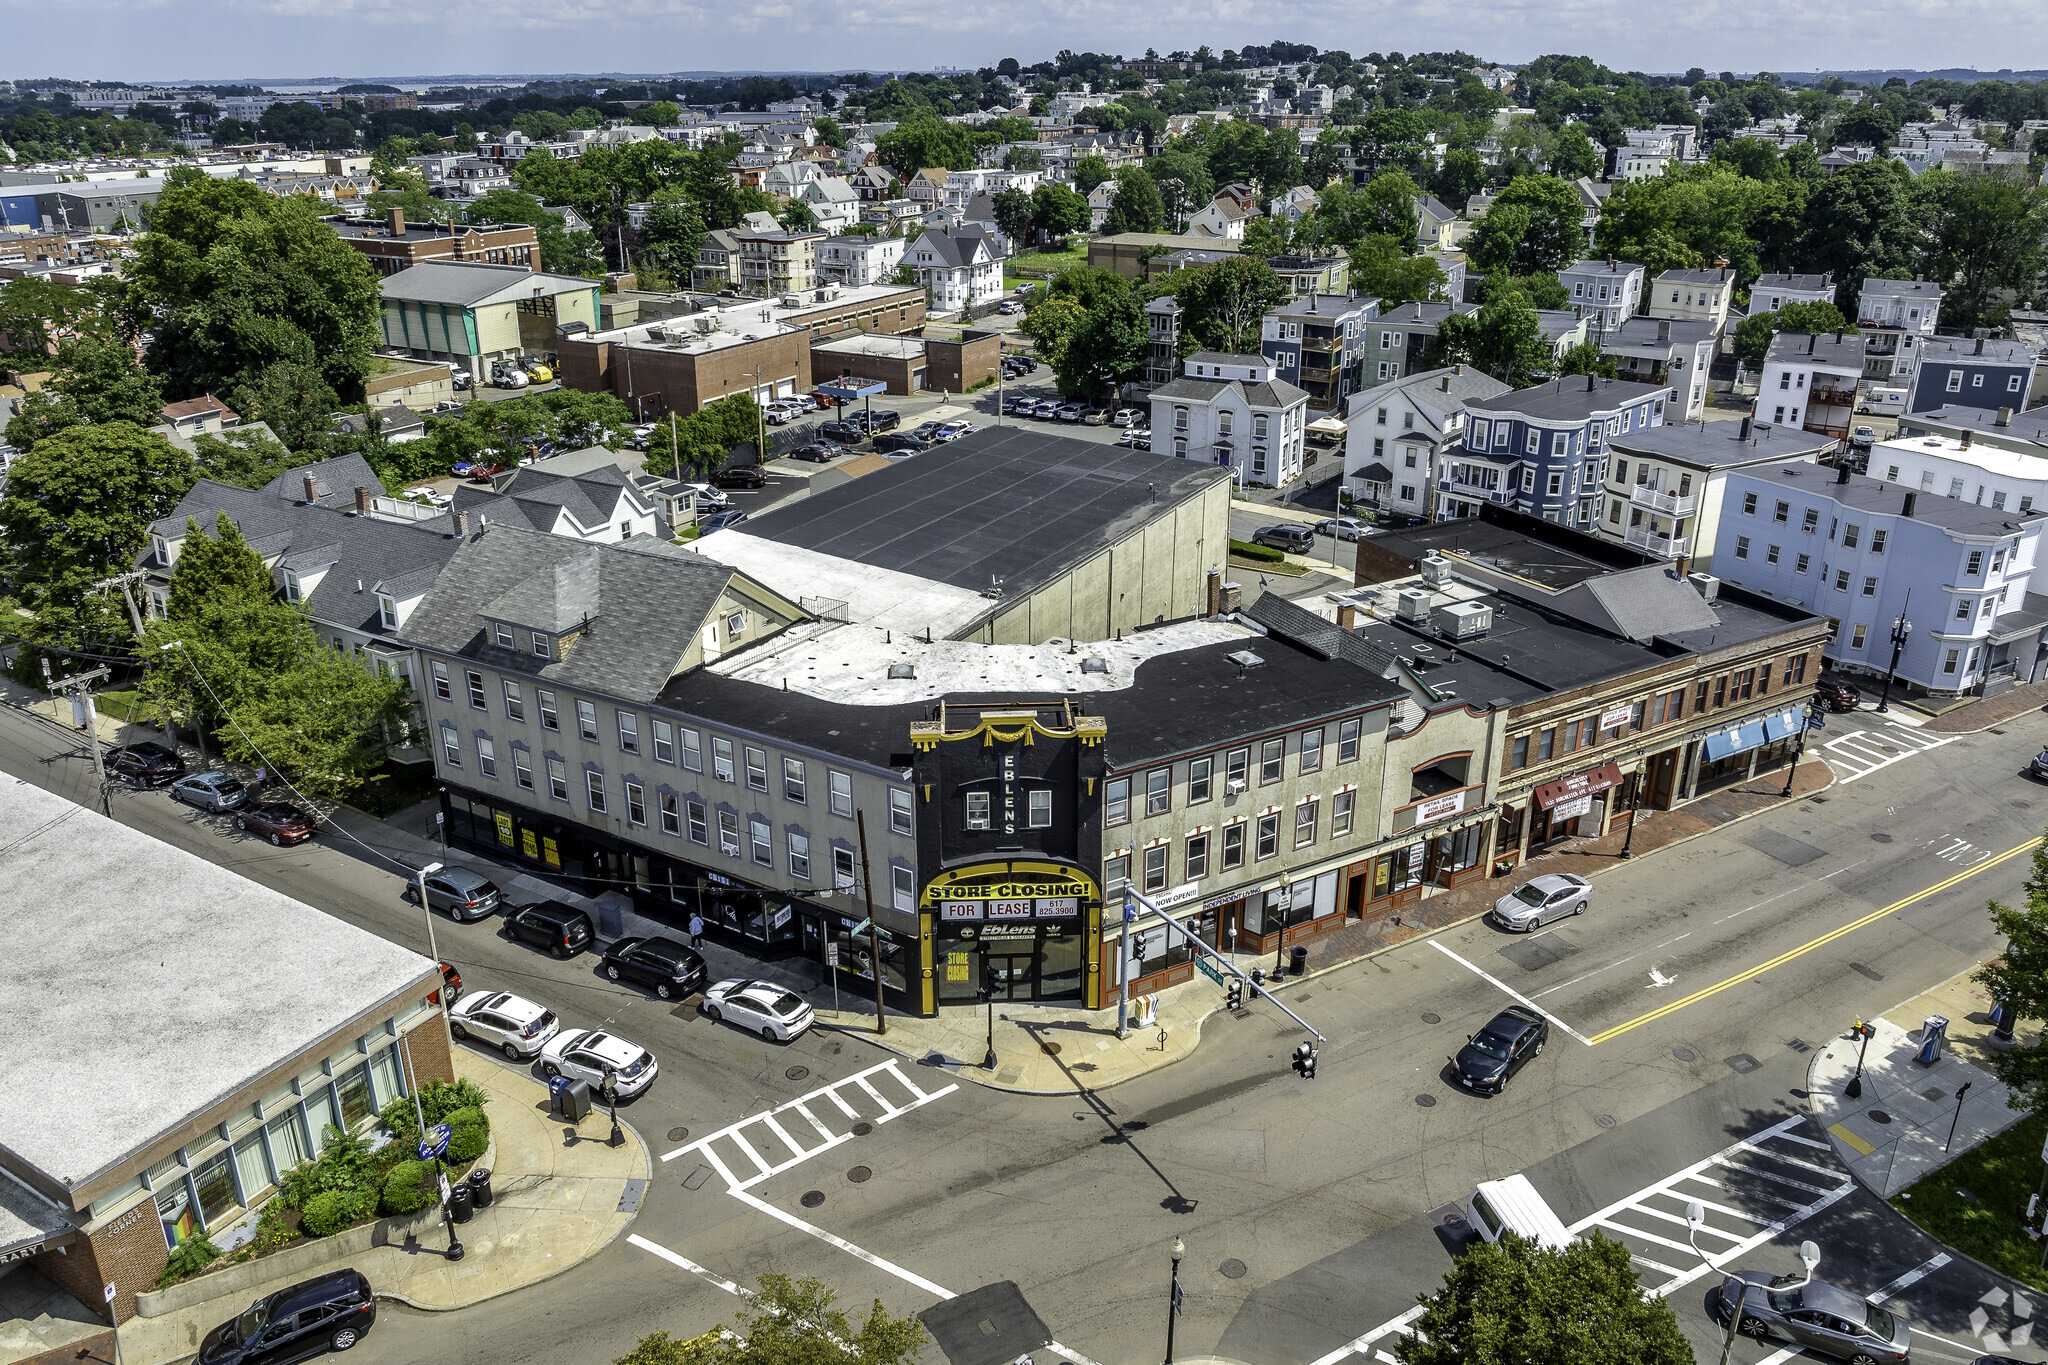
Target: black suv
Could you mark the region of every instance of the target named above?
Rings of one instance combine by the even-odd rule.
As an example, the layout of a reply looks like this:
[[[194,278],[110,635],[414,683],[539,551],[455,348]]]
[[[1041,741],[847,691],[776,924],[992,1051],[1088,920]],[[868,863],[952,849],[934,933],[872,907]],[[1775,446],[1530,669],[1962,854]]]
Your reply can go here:
[[[710,481],[714,487],[722,489],[756,489],[765,486],[768,477],[760,465],[741,465],[723,468],[714,474]]]
[[[152,787],[167,783],[186,773],[186,764],[175,750],[156,742],[143,742],[114,749],[107,757],[106,764],[111,774],[125,778],[137,786]]]
[[[914,432],[888,434],[878,438],[875,443],[875,450],[880,453],[893,453],[902,452],[919,453],[930,449],[929,443]]]
[[[504,916],[504,932],[508,937],[548,949],[555,957],[567,959],[589,947],[595,939],[589,915],[583,911],[559,902],[547,901],[516,908]]]
[[[671,939],[662,937],[642,938],[632,937],[614,942],[603,954],[603,970],[610,980],[630,979],[651,986],[658,997],[665,1000],[687,995],[703,986],[707,975],[704,961],[696,951]]]
[[[283,1365],[353,1348],[374,1324],[376,1313],[371,1287],[365,1276],[350,1268],[279,1290],[252,1304],[235,1318],[213,1329],[203,1340],[197,1358],[199,1365]]]

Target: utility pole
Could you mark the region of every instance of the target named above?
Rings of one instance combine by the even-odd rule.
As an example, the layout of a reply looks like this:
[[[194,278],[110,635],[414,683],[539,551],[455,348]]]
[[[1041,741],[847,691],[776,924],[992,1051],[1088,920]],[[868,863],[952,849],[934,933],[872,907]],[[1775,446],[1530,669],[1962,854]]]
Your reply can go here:
[[[878,1037],[886,1034],[887,1028],[885,1014],[882,957],[879,926],[876,922],[872,888],[872,881],[865,835],[864,808],[857,808],[856,814],[862,871],[862,879],[870,938],[871,964],[874,979]]]
[[[57,681],[52,678],[48,656],[42,656],[41,663],[47,688],[55,695],[60,693],[78,707],[83,719],[95,772],[100,805],[103,815],[111,816],[109,789],[103,755],[97,729],[97,717],[89,685],[110,676],[109,669],[101,667]]]
[[[129,612],[132,627],[139,638],[143,633],[144,625],[138,602],[130,588],[130,584],[146,576],[140,571],[133,571],[98,581],[93,586],[97,589],[119,588]]]

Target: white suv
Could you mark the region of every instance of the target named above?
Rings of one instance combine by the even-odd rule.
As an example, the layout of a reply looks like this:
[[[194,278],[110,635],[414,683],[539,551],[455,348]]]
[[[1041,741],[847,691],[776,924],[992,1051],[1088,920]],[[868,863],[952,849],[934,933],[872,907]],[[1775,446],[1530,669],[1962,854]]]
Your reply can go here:
[[[499,1048],[511,1060],[528,1060],[540,1053],[560,1027],[555,1015],[541,1006],[516,995],[501,993],[466,995],[448,1010],[450,1033],[458,1040],[473,1038]]]

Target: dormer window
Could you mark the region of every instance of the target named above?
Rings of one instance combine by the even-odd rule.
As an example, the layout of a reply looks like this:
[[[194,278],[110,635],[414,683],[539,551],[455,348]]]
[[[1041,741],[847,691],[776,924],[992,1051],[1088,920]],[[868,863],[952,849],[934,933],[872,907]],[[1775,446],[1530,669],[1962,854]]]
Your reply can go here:
[[[514,648],[514,634],[511,626],[504,623],[495,623],[495,635],[496,643],[501,647],[508,649]]]
[[[550,638],[541,632],[533,632],[531,637],[533,653],[536,657],[551,658]]]
[[[171,563],[168,542],[160,534],[152,537],[154,555],[160,564],[168,565]]]
[[[383,628],[389,630],[397,628],[399,624],[395,601],[389,595],[379,594],[378,601],[380,616],[380,621]]]
[[[744,633],[746,624],[744,614],[740,612],[732,612],[725,619],[725,627],[727,638],[731,640],[740,638]]]
[[[287,600],[295,603],[301,601],[301,594],[299,580],[295,571],[285,570],[284,574],[285,592]]]

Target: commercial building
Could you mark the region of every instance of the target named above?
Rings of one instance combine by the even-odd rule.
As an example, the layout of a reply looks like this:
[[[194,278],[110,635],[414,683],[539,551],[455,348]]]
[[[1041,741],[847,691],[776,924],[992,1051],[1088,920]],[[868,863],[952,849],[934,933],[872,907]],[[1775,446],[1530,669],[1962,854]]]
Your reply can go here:
[[[0,897],[11,942],[0,971],[11,1026],[0,1033],[0,1069],[15,1094],[63,1097],[63,1102],[14,1105],[0,1124],[0,1264],[24,1259],[81,1302],[126,1322],[178,1243],[203,1235],[225,1250],[241,1244],[285,1173],[316,1154],[329,1125],[360,1132],[416,1082],[453,1079],[448,1036],[433,997],[441,984],[437,963],[23,781],[0,784],[0,825],[12,832]],[[80,916],[61,887],[92,887],[94,913]]]
[[[1142,279],[1153,273],[1152,260],[1163,251],[1167,253],[1189,250],[1214,252],[1219,258],[1237,253],[1238,245],[1220,238],[1195,234],[1131,233],[1095,236],[1087,242],[1087,264],[1092,267],[1113,270],[1127,278]]]
[[[418,359],[446,361],[469,370],[479,383],[488,382],[490,364],[500,361],[515,362],[527,355],[555,356],[567,327],[595,328],[599,320],[599,286],[593,281],[529,270],[526,266],[449,260],[422,262],[382,280],[382,344]]]
[[[1438,478],[1437,519],[1449,519],[1486,504],[1509,506],[1550,521],[1591,530],[1597,521],[1607,476],[1608,442],[1662,422],[1671,391],[1667,386],[1568,376],[1550,383],[1468,402],[1465,440],[1454,461],[1446,459]],[[1454,490],[1449,480],[1458,471],[1467,484]]]
[[[382,222],[334,222],[335,233],[370,261],[382,276],[390,276],[424,261],[477,261],[538,270],[540,263],[536,228],[525,224],[407,224],[403,209],[389,209]]]
[[[1673,559],[1705,572],[1712,570],[1718,553],[1748,554],[1752,547],[1740,541],[1723,547],[1716,540],[1729,472],[1765,464],[1811,463],[1836,450],[1836,441],[1788,427],[1769,427],[1746,418],[1738,422],[1665,423],[1610,438],[1612,469],[1597,530],[1601,535],[1660,558]]]
[[[969,331],[957,340],[874,334],[845,334],[811,344],[811,371],[814,384],[849,379],[885,383],[890,394],[901,395],[931,389],[957,393],[997,376],[1003,337],[997,332]]]

